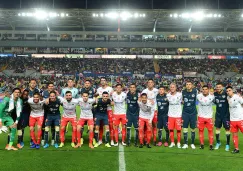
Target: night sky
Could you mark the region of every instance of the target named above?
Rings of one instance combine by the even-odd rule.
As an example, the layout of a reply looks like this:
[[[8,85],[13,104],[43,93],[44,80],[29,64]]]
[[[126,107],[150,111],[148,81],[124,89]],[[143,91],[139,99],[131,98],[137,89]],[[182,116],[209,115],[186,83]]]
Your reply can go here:
[[[185,0],[120,0],[120,8],[125,9],[129,9],[133,8],[140,9],[183,9],[185,8]],[[119,0],[59,0],[55,0],[54,7],[57,8],[81,8],[86,9],[86,1],[87,1],[87,9],[97,9],[101,8],[103,9],[118,8]],[[53,6],[53,0],[4,0],[0,0],[0,8],[20,8],[20,1],[22,1],[21,6],[23,8],[49,8]],[[187,0],[187,8],[191,9],[195,8],[206,9],[218,9],[218,0]],[[221,9],[243,9],[243,0],[220,0],[219,7]]]

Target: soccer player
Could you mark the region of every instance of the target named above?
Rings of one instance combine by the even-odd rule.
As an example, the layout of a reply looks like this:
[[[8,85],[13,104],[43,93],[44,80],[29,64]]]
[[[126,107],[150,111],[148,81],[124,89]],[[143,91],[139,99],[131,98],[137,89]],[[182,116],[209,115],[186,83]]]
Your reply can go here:
[[[113,92],[113,89],[107,85],[107,81],[105,77],[103,77],[101,78],[100,79],[101,88],[100,86],[97,90],[97,92],[100,98],[103,96],[103,92],[107,92],[110,99]],[[108,106],[107,110],[108,118],[109,129],[111,142],[111,145],[114,146],[114,138],[113,121],[113,112],[111,106]],[[101,131],[100,129],[99,138],[99,144],[102,144],[103,128],[104,127],[100,127]]]
[[[115,142],[114,146],[118,146],[118,128],[121,122],[122,126],[122,145],[124,146],[126,145],[125,141],[126,135],[126,122],[127,124],[126,115],[126,97],[127,97],[126,93],[122,92],[123,87],[122,86],[121,84],[117,84],[116,87],[116,91],[112,94],[112,98],[114,103],[114,110],[113,114],[114,122],[114,132]]]
[[[47,117],[45,123],[45,143],[44,148],[48,148],[49,147],[48,140],[48,136],[49,130],[51,125],[54,124],[55,128],[55,142],[54,147],[56,148],[60,147],[58,145],[60,134],[59,135],[60,125],[60,112],[59,108],[61,104],[60,100],[56,98],[56,92],[52,91],[53,92],[50,92],[49,102],[47,106],[46,105],[47,110],[46,108]]]
[[[190,124],[191,132],[191,148],[194,149],[196,148],[194,144],[195,138],[195,131],[197,119],[197,111],[196,107],[197,95],[197,91],[194,87],[193,89],[193,85],[191,81],[187,81],[186,84],[186,89],[182,91],[183,101],[184,105],[183,106],[182,118],[183,122],[183,126],[184,144],[182,148],[183,149],[187,149],[188,147],[188,128]]]
[[[37,87],[37,83],[35,79],[31,79],[30,82],[29,86],[26,90],[30,91],[29,92],[29,97],[33,97],[34,93],[37,93],[35,92],[40,93],[40,91]]]
[[[152,135],[152,121],[154,117],[155,106],[154,105],[151,101],[149,101],[146,93],[142,93],[141,95],[141,99],[138,100],[139,108],[140,109],[139,114],[139,136],[140,144],[139,148],[143,148],[144,142],[144,134],[146,134],[147,140],[146,144],[147,148],[151,148],[150,143]],[[146,132],[145,129],[145,125],[146,127]]]
[[[67,81],[68,87],[64,88],[61,93],[61,96],[64,97],[65,97],[66,90],[67,91],[71,91],[72,93],[72,97],[75,98],[79,98],[78,93],[78,89],[74,87],[74,81],[72,79],[68,79],[68,83]]]
[[[231,86],[228,86],[226,89],[227,94],[228,96],[227,98],[229,106],[230,118],[230,128],[233,135],[233,140],[235,149],[231,152],[234,153],[239,153],[238,138],[238,133],[239,129],[243,134],[243,98],[236,94],[234,94],[233,89]]]
[[[17,147],[20,149],[24,147],[23,139],[24,135],[24,131],[27,126],[29,126],[29,122],[30,112],[31,109],[29,104],[28,103],[29,92],[28,90],[24,90],[21,97],[23,104],[23,108],[21,114],[20,121],[19,121],[17,126],[18,134],[18,142]]]
[[[226,137],[226,145],[225,150],[229,152],[230,146],[229,147],[230,141],[230,122],[229,105],[227,99],[227,94],[222,83],[217,83],[216,88],[216,92],[214,93],[216,108],[215,122],[216,132],[216,145],[214,149],[218,150],[221,145],[220,140],[220,130],[222,126],[222,124],[225,129]]]
[[[110,99],[109,93],[107,92],[103,92],[102,94],[102,98],[98,98],[96,101],[97,107],[96,107],[95,124],[95,135],[96,143],[94,147],[97,147],[101,144],[96,142],[98,142],[98,137],[100,125],[101,122],[103,122],[103,124],[105,127],[105,133],[106,131],[105,138],[105,146],[109,148],[112,146],[109,143],[110,132],[109,129],[108,117],[107,110],[108,106],[113,104]]]
[[[135,128],[135,133],[134,146],[137,147],[139,146],[137,144],[139,132],[138,131],[138,127],[139,109],[138,102],[139,94],[136,89],[136,84],[131,84],[130,87],[129,92],[127,94],[127,110],[126,114],[127,118],[127,146],[130,146],[131,140],[131,128],[133,124],[134,130]]]
[[[158,89],[154,88],[154,81],[151,79],[149,79],[147,83],[147,88],[141,92],[143,93],[141,94],[146,93],[147,95],[148,100],[149,100],[153,103],[156,110],[155,111],[154,117],[152,122],[153,138],[153,142],[154,146],[156,146],[157,132],[157,121],[158,123],[157,118],[158,112],[156,108],[157,108],[156,99],[157,94],[158,96]]]
[[[84,86],[81,90],[80,93],[81,95],[85,92],[89,94],[89,98],[93,98],[96,92],[94,88],[92,88],[92,85],[90,80],[86,80],[84,84]]]
[[[77,99],[73,99],[72,96],[72,92],[70,91],[66,91],[65,96],[65,98],[59,97],[58,97],[60,100],[63,107],[63,115],[61,121],[61,126],[60,135],[61,145],[60,143],[59,147],[64,147],[65,137],[65,129],[68,123],[70,122],[72,126],[72,141],[71,145],[74,149],[75,145],[75,144],[77,137],[77,126],[76,109],[77,104],[78,106],[79,100]]]
[[[42,133],[42,127],[44,119],[44,105],[45,101],[43,100],[41,100],[40,95],[38,92],[35,92],[33,96],[33,98],[29,98],[28,102],[30,106],[31,109],[29,121],[30,131],[30,135],[33,143],[30,147],[30,148],[34,148],[38,149],[40,148],[40,144]],[[35,127],[37,123],[37,139],[36,141],[35,131]]]
[[[161,146],[163,145],[162,140],[162,130],[165,129],[166,135],[164,146],[167,147],[168,147],[169,134],[168,125],[168,110],[169,104],[165,91],[165,87],[161,86],[160,85],[159,92],[159,93],[156,98],[158,109],[158,126],[157,124],[158,132],[159,141],[157,145],[157,146]]]
[[[75,148],[81,147],[81,135],[82,137],[81,131],[84,126],[85,122],[89,123],[88,124],[89,130],[89,146],[90,148],[94,148],[92,141],[93,141],[94,135],[93,128],[94,130],[94,121],[93,116],[92,107],[95,102],[95,100],[91,98],[89,98],[89,93],[87,92],[83,92],[82,96],[83,97],[79,99],[79,104],[81,109],[80,118],[77,125],[77,138],[78,142]]]
[[[182,94],[176,91],[177,87],[175,83],[171,83],[170,86],[170,93],[167,94],[167,98],[169,103],[168,118],[168,128],[170,132],[170,137],[171,143],[169,147],[171,148],[175,146],[174,139],[174,129],[177,130],[177,148],[181,148],[180,140],[181,138],[182,117],[182,108],[181,104],[182,100]]]
[[[198,108],[198,125],[200,141],[200,149],[204,149],[204,128],[206,127],[208,130],[209,142],[210,146],[210,150],[213,150],[213,109],[212,107],[214,99],[214,95],[209,94],[209,87],[206,85],[205,84],[202,88],[202,94],[198,94],[197,97],[198,103],[199,101]]]
[[[14,88],[10,97],[4,97],[3,101],[0,105],[0,127],[1,129],[2,125],[9,127],[11,131],[10,132],[10,141],[8,145],[6,147],[7,150],[19,150],[13,146],[13,141],[14,143],[15,136],[17,129],[17,125],[19,121],[21,112],[22,112],[22,101],[20,98],[20,94],[21,92],[19,88]],[[17,117],[15,123],[11,116],[15,112]]]

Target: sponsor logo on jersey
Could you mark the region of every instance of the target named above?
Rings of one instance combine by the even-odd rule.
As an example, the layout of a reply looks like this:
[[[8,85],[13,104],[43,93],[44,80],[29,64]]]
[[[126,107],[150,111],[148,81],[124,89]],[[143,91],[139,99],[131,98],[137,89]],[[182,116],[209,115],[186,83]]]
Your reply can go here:
[[[192,97],[195,97],[195,94],[192,94]]]
[[[186,98],[183,99],[185,100],[183,101],[188,102],[188,99]]]

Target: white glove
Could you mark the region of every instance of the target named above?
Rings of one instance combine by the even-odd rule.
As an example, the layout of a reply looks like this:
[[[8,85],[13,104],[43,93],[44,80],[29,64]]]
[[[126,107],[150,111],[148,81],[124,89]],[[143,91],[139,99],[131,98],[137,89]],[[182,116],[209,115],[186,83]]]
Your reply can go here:
[[[6,126],[2,126],[0,130],[0,135],[2,132],[7,133],[8,132],[8,128]]]

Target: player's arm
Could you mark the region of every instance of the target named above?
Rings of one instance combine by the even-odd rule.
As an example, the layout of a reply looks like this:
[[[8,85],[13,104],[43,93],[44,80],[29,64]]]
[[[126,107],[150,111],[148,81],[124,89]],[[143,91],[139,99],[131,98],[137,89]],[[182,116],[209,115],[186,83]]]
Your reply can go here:
[[[64,97],[65,96],[64,91],[64,89],[62,89],[61,93],[61,97]]]
[[[6,107],[10,100],[10,98],[8,97],[4,97],[3,101],[4,102],[0,103],[0,129],[2,126],[2,120],[4,111]]]
[[[17,104],[16,114],[17,116],[15,123],[17,125],[20,119],[21,114],[23,105],[23,102],[21,98],[20,100],[20,104]]]

